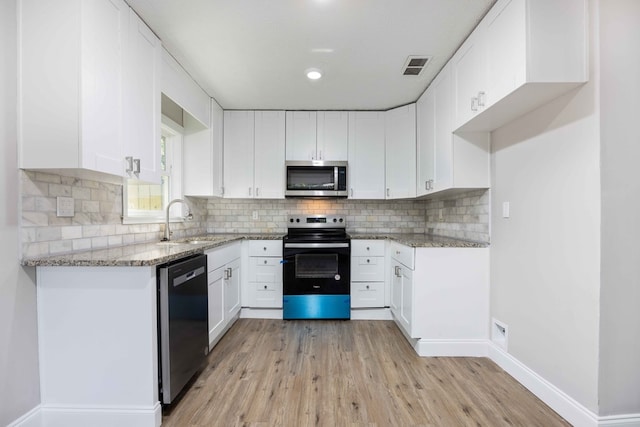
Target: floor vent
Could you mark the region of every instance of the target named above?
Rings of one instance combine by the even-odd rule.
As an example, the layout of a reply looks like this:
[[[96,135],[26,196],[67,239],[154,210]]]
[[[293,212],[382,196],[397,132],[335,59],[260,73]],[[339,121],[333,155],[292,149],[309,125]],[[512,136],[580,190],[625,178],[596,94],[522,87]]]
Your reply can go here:
[[[432,57],[422,55],[420,56],[409,56],[403,68],[403,75],[418,76],[427,65]]]

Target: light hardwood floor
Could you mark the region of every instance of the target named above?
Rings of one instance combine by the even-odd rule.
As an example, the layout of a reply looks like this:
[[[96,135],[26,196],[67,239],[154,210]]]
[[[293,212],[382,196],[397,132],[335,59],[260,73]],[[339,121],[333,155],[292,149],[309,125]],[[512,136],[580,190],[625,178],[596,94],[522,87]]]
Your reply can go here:
[[[240,319],[210,353],[207,365],[180,400],[170,408],[165,408],[162,425],[168,427],[215,426],[440,426],[569,426],[564,420],[491,361],[484,358],[421,358],[416,354],[392,321],[297,321]]]

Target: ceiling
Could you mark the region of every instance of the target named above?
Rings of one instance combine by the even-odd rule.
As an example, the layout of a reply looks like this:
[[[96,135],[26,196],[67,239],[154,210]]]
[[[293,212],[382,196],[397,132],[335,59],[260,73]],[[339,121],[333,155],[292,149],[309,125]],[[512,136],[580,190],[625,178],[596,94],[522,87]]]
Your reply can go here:
[[[384,110],[415,101],[496,0],[192,0],[186,1],[164,0],[128,0],[131,6],[162,40],[164,46],[183,66],[199,85],[225,109],[350,110]],[[403,76],[403,68],[409,55],[424,55],[433,57],[419,76]],[[317,81],[307,80],[305,70],[318,67],[324,73],[323,78]]]

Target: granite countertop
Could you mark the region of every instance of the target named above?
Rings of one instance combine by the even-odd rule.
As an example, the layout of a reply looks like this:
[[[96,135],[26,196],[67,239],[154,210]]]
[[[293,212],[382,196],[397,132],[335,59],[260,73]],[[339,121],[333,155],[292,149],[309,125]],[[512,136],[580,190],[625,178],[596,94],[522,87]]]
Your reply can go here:
[[[410,247],[417,248],[443,248],[447,247],[458,248],[484,248],[489,246],[488,243],[478,242],[459,239],[429,234],[393,233],[388,234],[380,233],[349,233],[352,239],[371,240],[391,240]]]
[[[268,234],[264,233],[256,233],[252,234],[211,234],[190,237],[169,242],[149,242],[132,245],[84,251],[39,258],[24,259],[21,265],[28,266],[151,266],[165,263],[189,256],[202,253],[207,250],[238,240],[278,240],[283,238],[283,233]]]

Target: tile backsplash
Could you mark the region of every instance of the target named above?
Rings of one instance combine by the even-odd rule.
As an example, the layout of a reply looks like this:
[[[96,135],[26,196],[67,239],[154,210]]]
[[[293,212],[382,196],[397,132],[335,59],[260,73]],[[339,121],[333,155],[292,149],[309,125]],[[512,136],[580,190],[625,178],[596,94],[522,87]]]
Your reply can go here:
[[[162,239],[165,225],[159,223],[122,225],[122,185],[32,171],[21,171],[22,199],[22,247],[23,257],[35,257],[59,254],[79,250],[104,248]],[[205,233],[206,200],[189,198],[189,202],[195,217],[194,221],[182,223],[172,223],[171,228],[175,238]],[[56,200],[58,196],[73,197],[75,212],[74,217],[58,217],[56,211]]]
[[[367,233],[428,233],[489,243],[489,190],[475,190],[420,200],[354,200],[342,199],[320,200],[296,199],[272,200],[200,198],[187,197],[195,219],[184,223],[171,223],[175,239],[207,233],[286,233],[286,217],[291,214],[311,214],[315,213],[340,214],[346,217],[348,231]],[[122,185],[34,171],[21,171],[22,189],[22,244],[24,257],[46,256],[87,249],[96,249],[157,240],[163,236],[164,224],[122,224]],[[57,217],[55,198],[59,196],[74,198],[75,213],[73,217]]]

